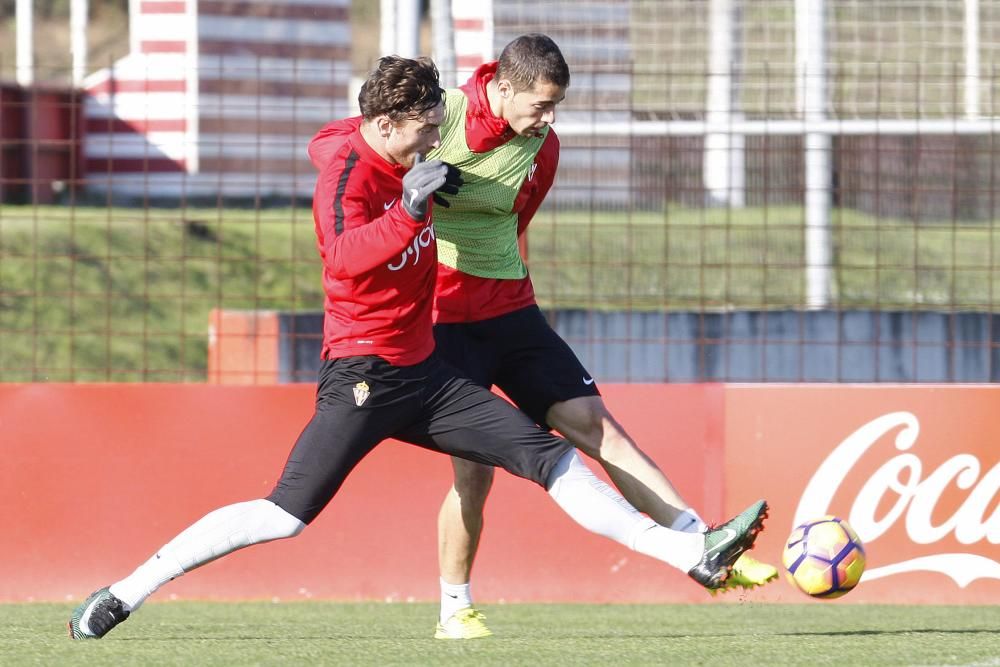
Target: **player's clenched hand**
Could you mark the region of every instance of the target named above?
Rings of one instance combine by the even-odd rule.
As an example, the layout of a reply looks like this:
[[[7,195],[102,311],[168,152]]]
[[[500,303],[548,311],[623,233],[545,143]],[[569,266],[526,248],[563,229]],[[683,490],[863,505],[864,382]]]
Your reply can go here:
[[[418,160],[402,179],[403,191],[402,203],[407,212],[416,220],[423,220],[427,211],[427,200],[438,191],[449,194],[456,194],[463,182],[459,170],[450,164],[438,160],[434,160],[425,162]],[[435,196],[435,201],[442,204],[443,198]],[[447,202],[443,202],[443,206],[448,206]]]
[[[460,188],[464,183],[460,170],[456,167],[450,164],[445,162],[447,169],[445,184],[436,190],[433,196],[434,201],[438,204],[446,208],[450,207],[450,203],[441,195],[441,193],[452,195],[458,194]]]

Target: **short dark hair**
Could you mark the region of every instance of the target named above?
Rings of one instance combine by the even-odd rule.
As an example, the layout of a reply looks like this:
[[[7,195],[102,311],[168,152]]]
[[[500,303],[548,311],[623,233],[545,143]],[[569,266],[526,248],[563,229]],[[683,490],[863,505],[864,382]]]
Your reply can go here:
[[[544,34],[534,33],[520,36],[505,46],[499,57],[496,79],[509,79],[516,90],[530,89],[539,81],[547,82],[564,88],[568,86],[570,81],[569,68],[559,48],[551,38]]]
[[[428,58],[409,59],[398,56],[386,56],[381,58],[361,88],[358,99],[362,116],[366,121],[383,114],[394,122],[417,117],[440,104],[444,94],[439,82],[439,73],[433,62]]]

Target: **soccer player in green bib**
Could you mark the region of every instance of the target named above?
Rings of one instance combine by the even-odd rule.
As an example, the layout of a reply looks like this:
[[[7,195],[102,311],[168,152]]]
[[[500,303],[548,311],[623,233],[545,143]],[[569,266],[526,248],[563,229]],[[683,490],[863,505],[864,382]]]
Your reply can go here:
[[[552,185],[559,161],[559,140],[550,125],[570,83],[569,68],[558,46],[544,34],[525,34],[505,46],[498,60],[482,65],[461,88],[446,91],[440,146],[427,155],[458,167],[464,181],[461,192],[433,211],[438,251],[438,267],[434,307],[434,334],[439,354],[475,382],[487,388],[497,386],[536,423],[559,431],[576,447],[601,463],[626,500],[660,524],[689,532],[706,532],[707,526],[608,411],[594,379],[559,335],[550,327],[538,307],[518,242]],[[494,468],[453,457],[454,483],[445,498],[439,514],[440,617],[435,636],[442,639],[470,639],[492,635],[474,604],[470,590],[471,571],[483,524],[483,509],[493,480]],[[751,588],[777,578],[776,568],[742,555],[725,586]],[[314,164],[323,162],[327,137],[337,128],[334,123],[319,131],[309,147]]]
[[[496,385],[537,423],[560,431],[579,449],[600,462],[625,498],[660,524],[683,530],[704,531],[706,526],[652,460],[646,456],[607,409],[595,381],[570,348],[548,324],[536,303],[530,278],[517,242],[553,184],[559,159],[559,140],[552,128],[558,104],[564,100],[570,81],[569,69],[557,44],[544,34],[528,34],[516,38],[503,49],[498,61],[482,65],[461,89],[447,91],[441,145],[428,156],[458,166],[465,182],[460,193],[434,212],[439,261],[435,307],[435,336],[440,354],[476,382],[488,387]],[[473,604],[469,584],[494,468],[453,457],[454,485],[446,496],[439,515],[439,551],[441,574],[441,611],[436,636],[445,640],[487,636],[491,633]],[[777,569],[743,555],[727,585],[750,588],[777,578]]]

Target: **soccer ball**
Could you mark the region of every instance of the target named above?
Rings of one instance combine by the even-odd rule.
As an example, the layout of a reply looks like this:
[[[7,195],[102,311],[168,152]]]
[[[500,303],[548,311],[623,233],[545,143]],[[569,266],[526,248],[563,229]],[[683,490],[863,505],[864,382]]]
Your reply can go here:
[[[799,525],[792,531],[785,545],[782,560],[788,580],[800,590],[814,598],[829,599],[841,597],[853,589],[859,582],[866,565],[865,548],[855,532],[846,521],[834,516],[825,516]]]

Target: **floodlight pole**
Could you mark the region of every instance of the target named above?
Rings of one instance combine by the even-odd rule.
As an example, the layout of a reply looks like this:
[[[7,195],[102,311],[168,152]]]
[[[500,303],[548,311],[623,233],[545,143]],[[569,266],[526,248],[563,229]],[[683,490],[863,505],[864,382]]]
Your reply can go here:
[[[979,90],[980,86],[979,27],[979,0],[965,0],[964,42],[965,46],[965,82],[964,91],[965,113],[966,117],[972,119],[978,118],[980,114],[980,107]]]
[[[419,29],[422,10],[420,0],[380,0],[380,47],[381,55],[397,55],[408,58],[413,58],[419,56]]]
[[[380,0],[380,40],[379,51],[380,55],[390,55],[396,52],[396,0]]]
[[[739,93],[739,79],[741,74],[742,32],[739,4],[731,0],[710,0],[710,49],[707,88],[706,121],[713,124],[727,125],[733,121],[741,120]],[[723,132],[711,133],[705,136],[703,179],[709,205],[745,206],[745,136],[727,129]]]
[[[71,48],[72,66],[72,82],[75,87],[82,87],[83,82],[86,72],[88,53],[87,32],[88,12],[89,4],[88,0],[71,0],[70,13]]]
[[[441,83],[444,88],[453,88],[456,84],[456,63],[454,33],[454,26],[452,18],[451,5],[452,0],[431,0],[430,6],[432,25],[433,47],[434,59],[439,69],[441,79]]]
[[[810,131],[804,135],[805,185],[805,232],[806,308],[811,309],[822,309],[830,306],[832,283],[832,256],[830,226],[830,210],[832,203],[832,140],[829,133]],[[821,122],[825,119],[827,99],[825,31],[826,17],[825,0],[796,0],[796,75],[798,112],[805,123]]]
[[[16,24],[15,28],[16,36],[16,80],[19,85],[25,87],[31,86],[34,82],[33,39],[33,11],[32,0],[16,0]]]

